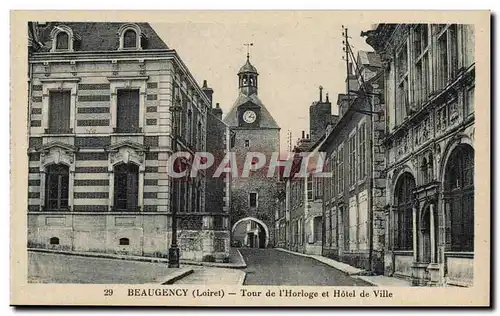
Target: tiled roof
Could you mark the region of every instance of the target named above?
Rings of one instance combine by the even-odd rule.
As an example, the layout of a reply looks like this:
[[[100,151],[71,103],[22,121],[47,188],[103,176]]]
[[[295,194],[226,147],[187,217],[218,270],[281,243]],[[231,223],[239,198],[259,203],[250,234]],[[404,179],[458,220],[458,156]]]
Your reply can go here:
[[[118,31],[123,24],[129,24],[125,22],[49,22],[43,25],[38,24],[39,40],[44,44],[45,50],[49,50],[51,46],[51,38],[50,34],[53,28],[58,25],[65,25],[72,29],[74,35],[78,36],[82,39],[78,51],[116,51],[119,47],[119,36]],[[142,32],[147,38],[147,45],[144,49],[169,49],[165,43],[148,23],[134,23],[138,25]]]

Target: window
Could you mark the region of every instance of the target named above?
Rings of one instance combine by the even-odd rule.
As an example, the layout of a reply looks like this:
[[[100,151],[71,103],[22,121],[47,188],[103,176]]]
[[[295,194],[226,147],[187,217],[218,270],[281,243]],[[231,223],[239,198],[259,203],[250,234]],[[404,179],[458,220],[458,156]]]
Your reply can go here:
[[[475,91],[474,86],[466,91],[464,106],[465,106],[465,117],[473,113],[474,111],[474,104],[475,98],[474,93]]]
[[[315,182],[314,189],[314,199],[322,199],[323,197],[323,181],[322,183],[323,178],[319,177],[314,177],[314,184]]]
[[[414,36],[415,62],[415,77],[413,91],[413,96],[416,106],[420,107],[430,93],[429,84],[429,38],[428,25],[422,24],[415,29]]]
[[[355,183],[356,157],[356,134],[354,134],[350,137],[349,142],[349,186],[353,186]]]
[[[135,133],[140,131],[139,124],[139,89],[119,89],[117,95],[117,104],[116,133]]]
[[[446,224],[446,240],[451,242],[450,246],[452,251],[474,251],[474,150],[468,145],[459,145],[451,154],[446,166],[444,183],[445,187],[444,193]]]
[[[400,124],[404,118],[408,115],[409,109],[408,110],[409,105],[408,92],[409,94],[408,85],[408,47],[406,43],[405,43],[398,53],[397,58],[397,89],[396,112],[396,124]]]
[[[436,89],[441,89],[445,87],[447,83],[448,77],[448,47],[447,49],[448,43],[446,33],[443,33],[438,39],[438,64],[437,85]]]
[[[464,34],[462,38],[463,38],[465,48],[464,55],[465,60],[464,61],[464,65],[466,68],[472,65],[475,61],[475,32],[474,25],[463,25]]]
[[[252,207],[256,208],[258,205],[258,197],[257,193],[251,192],[253,193],[249,193],[249,206]]]
[[[455,78],[458,72],[458,32],[457,25],[455,24],[451,24],[448,29],[449,43],[449,48],[448,46],[450,57],[450,67],[448,75],[450,79]]]
[[[68,33],[62,31],[58,33],[56,37],[56,50],[68,50],[69,48],[69,37]]]
[[[129,245],[130,243],[129,239],[127,238],[120,238],[119,241],[119,245]]]
[[[115,210],[120,211],[138,211],[138,192],[139,180],[138,182],[139,167],[132,163],[125,164],[121,163],[114,168],[114,206]]]
[[[337,175],[337,167],[338,169],[337,162],[337,154],[335,151],[332,156],[331,163],[331,170],[332,174],[331,183],[331,197],[334,198],[336,197],[337,191],[338,182]]]
[[[342,144],[339,148],[338,157],[338,194],[343,194],[344,192],[344,148]]]
[[[403,173],[397,182],[395,189],[395,210],[394,214],[395,218],[394,237],[394,249],[399,250],[413,250],[413,210],[414,198],[413,191],[415,187],[415,181],[412,175],[408,173]]]
[[[123,48],[137,48],[137,35],[136,31],[130,29],[126,31],[125,30],[123,37]]]
[[[197,127],[197,137],[196,135],[197,141],[197,148],[201,150],[202,148],[202,126],[201,122],[198,122]]]
[[[60,243],[60,241],[58,237],[51,237],[49,241],[50,245],[59,245]]]
[[[313,198],[313,176],[311,175],[310,174],[307,180],[307,198],[308,200],[312,200]]]
[[[188,109],[187,113],[186,126],[186,139],[188,143],[188,144],[192,144],[192,119],[193,117],[191,109]]]
[[[358,137],[359,141],[358,142],[359,147],[358,149],[359,165],[358,163],[359,168],[358,173],[359,180],[364,180],[366,173],[366,124],[362,123],[359,128]]]
[[[244,147],[248,148],[249,146],[250,148],[250,140],[246,139],[245,139],[244,143]]]
[[[49,113],[48,132],[52,134],[69,133],[71,132],[70,127],[70,117],[71,97],[71,93],[68,89],[68,91],[49,91]]]
[[[53,164],[48,166],[46,170],[46,192],[45,196],[46,200],[45,203],[46,209],[51,211],[54,210],[61,211],[68,210],[69,182],[69,167],[65,165],[61,164]]]

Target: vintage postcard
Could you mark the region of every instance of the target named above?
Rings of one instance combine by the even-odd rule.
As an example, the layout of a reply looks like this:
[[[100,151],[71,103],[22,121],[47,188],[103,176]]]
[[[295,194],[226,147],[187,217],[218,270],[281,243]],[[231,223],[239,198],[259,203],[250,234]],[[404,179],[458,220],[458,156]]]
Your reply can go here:
[[[489,306],[490,296],[490,11],[56,11],[12,11],[11,16],[11,305],[212,306]]]

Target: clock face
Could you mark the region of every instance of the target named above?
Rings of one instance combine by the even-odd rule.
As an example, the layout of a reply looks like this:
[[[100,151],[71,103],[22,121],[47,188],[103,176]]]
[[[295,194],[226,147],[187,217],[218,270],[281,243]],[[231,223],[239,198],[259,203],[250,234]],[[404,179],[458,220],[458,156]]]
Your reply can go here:
[[[250,110],[246,110],[243,115],[243,119],[245,122],[250,124],[251,123],[255,122],[257,116],[255,112]]]

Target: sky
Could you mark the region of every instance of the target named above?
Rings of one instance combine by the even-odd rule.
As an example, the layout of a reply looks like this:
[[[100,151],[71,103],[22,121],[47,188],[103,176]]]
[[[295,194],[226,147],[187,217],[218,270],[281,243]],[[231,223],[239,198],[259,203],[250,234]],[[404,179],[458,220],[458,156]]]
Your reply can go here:
[[[245,63],[247,50],[245,43],[254,43],[250,50],[250,60],[259,72],[258,95],[281,128],[280,143],[281,151],[287,151],[287,132],[291,130],[293,144],[300,137],[302,129],[309,133],[309,105],[319,99],[319,85],[323,86],[323,96],[328,92],[332,105],[332,115],[337,113],[337,93],[345,93],[345,78],[346,68],[342,43],[342,25],[347,26],[351,44],[355,52],[359,50],[373,50],[360,36],[360,32],[373,28],[373,24],[367,23],[354,24],[352,19],[344,24],[340,19],[341,15],[315,14],[295,14],[291,12],[283,12],[276,16],[264,16],[257,19],[253,16],[246,16],[243,20],[240,15],[227,16],[222,19],[214,19],[209,23],[206,18],[199,21],[191,19],[183,23],[151,23],[154,29],[170,48],[175,49],[199,84],[207,80],[210,87],[214,89],[213,103],[219,103],[225,115],[229,112],[238,95],[238,70]]]

